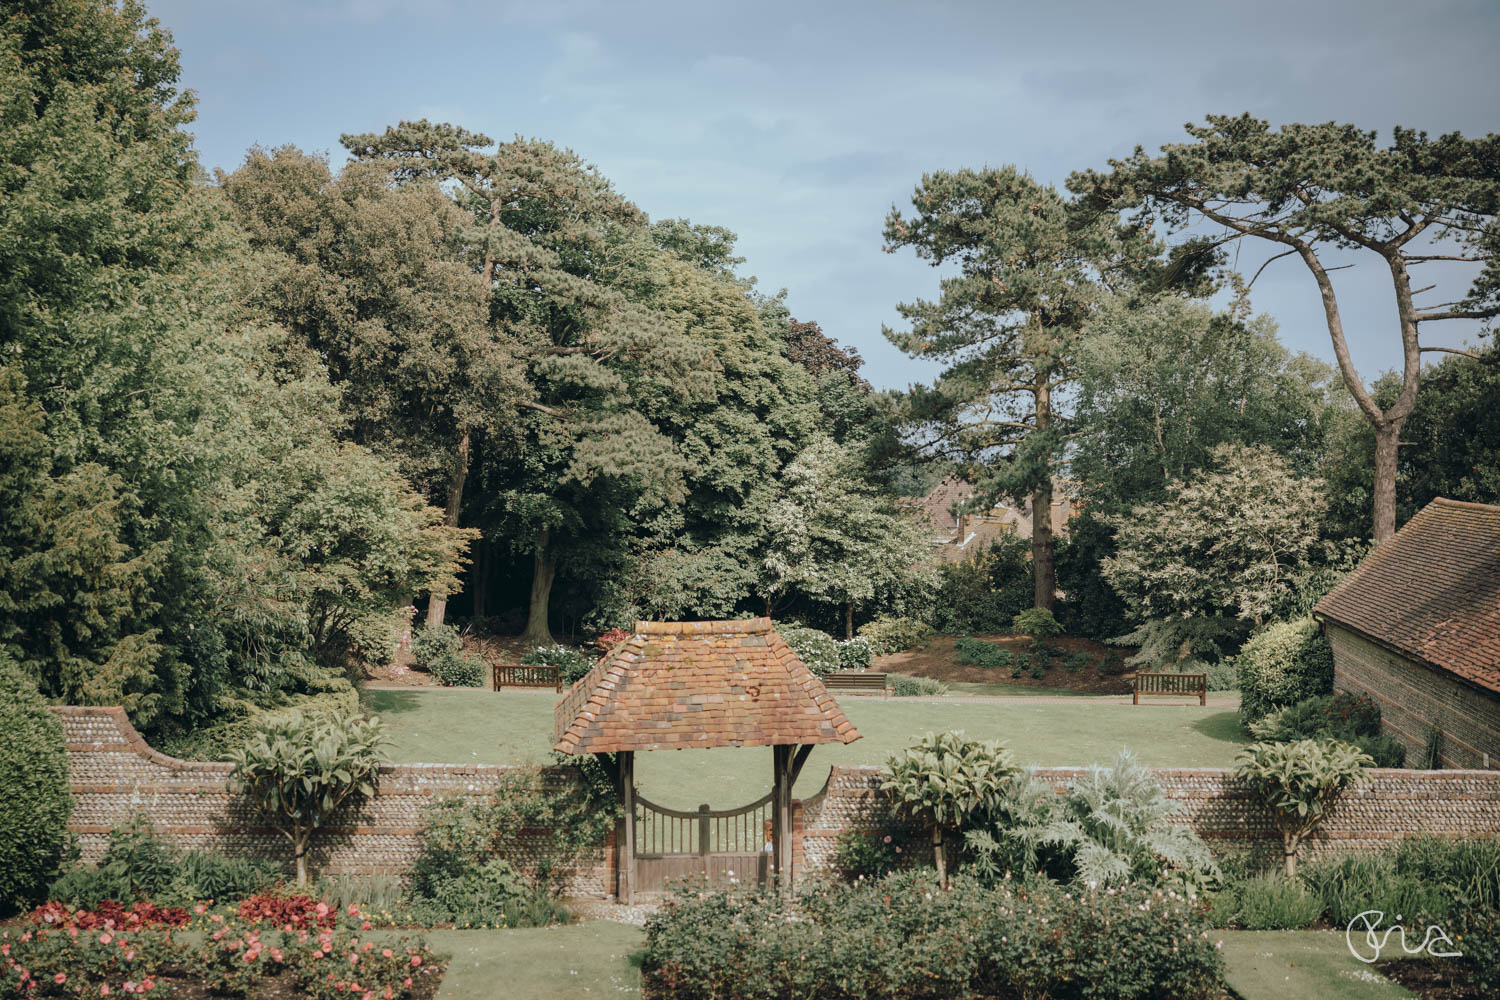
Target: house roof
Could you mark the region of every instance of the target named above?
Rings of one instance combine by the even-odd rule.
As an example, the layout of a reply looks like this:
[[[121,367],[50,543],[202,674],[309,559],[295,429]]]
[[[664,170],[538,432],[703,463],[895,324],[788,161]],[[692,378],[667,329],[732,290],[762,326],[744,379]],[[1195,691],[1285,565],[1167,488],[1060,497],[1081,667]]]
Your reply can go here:
[[[645,750],[834,743],[850,743],[860,736],[820,681],[775,632],[768,617],[742,621],[684,622],[637,622],[634,633],[608,653],[586,676],[577,681],[554,710],[554,749],[569,754]]]
[[[952,508],[970,499],[977,492],[974,486],[952,475],[942,480],[924,497],[902,498],[902,504],[917,511],[926,517],[935,533],[951,538],[956,536],[959,527],[957,518],[952,512]]]
[[[1390,538],[1381,544],[1316,605],[1315,612],[1322,618],[1354,630],[1402,654],[1448,672],[1489,691],[1500,692],[1500,506],[1461,502],[1438,498],[1422,510]]]

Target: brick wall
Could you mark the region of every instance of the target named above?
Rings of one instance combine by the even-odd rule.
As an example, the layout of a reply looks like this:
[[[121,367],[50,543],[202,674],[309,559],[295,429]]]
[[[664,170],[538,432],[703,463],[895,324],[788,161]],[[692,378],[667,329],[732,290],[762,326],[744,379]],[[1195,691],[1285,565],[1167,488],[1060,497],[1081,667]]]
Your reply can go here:
[[[183,762],[158,753],[145,744],[119,708],[56,708],[65,729],[75,806],[70,829],[78,835],[86,861],[101,856],[109,828],[139,810],[149,813],[159,833],[182,845],[289,860],[285,838],[263,827],[227,787],[229,764]],[[1500,771],[1442,771],[1374,770],[1372,786],[1346,794],[1304,849],[1304,857],[1347,852],[1372,852],[1415,833],[1468,836],[1500,834]],[[403,874],[418,852],[421,811],[435,797],[489,792],[512,767],[388,764],[380,771],[380,795],[336,818],[312,849],[314,867],[330,872]],[[1155,770],[1168,795],[1183,806],[1177,821],[1191,826],[1217,850],[1247,850],[1271,856],[1280,851],[1279,837],[1249,795],[1224,769]],[[794,866],[803,874],[831,868],[837,836],[847,830],[879,831],[883,820],[879,767],[834,767],[823,790],[794,805]],[[614,846],[612,838],[567,874],[567,890],[580,896],[614,892]],[[524,869],[549,850],[545,830],[513,839],[506,856]],[[1047,768],[1036,773],[1060,790],[1083,771],[1069,768]],[[569,770],[545,769],[553,781],[573,780]]]
[[[1456,837],[1500,834],[1500,771],[1374,769],[1370,786],[1346,793],[1303,848],[1302,858],[1378,851],[1408,836],[1423,832]],[[1182,807],[1174,821],[1190,826],[1218,853],[1247,851],[1268,861],[1280,856],[1281,841],[1267,814],[1252,800],[1250,792],[1224,769],[1160,769],[1153,772],[1167,794]],[[805,873],[829,869],[836,854],[836,838],[846,830],[881,831],[883,811],[879,786],[883,771],[872,767],[834,767],[824,790],[802,802],[801,847]],[[1060,791],[1085,772],[1073,768],[1042,768],[1035,773]]]
[[[1410,661],[1330,621],[1325,626],[1335,657],[1335,690],[1370,695],[1381,708],[1383,730],[1407,746],[1408,762],[1417,763],[1425,752],[1430,727],[1436,723],[1442,733],[1440,756],[1444,767],[1473,768],[1500,768],[1500,696],[1483,693],[1451,676]]]
[[[289,841],[257,819],[241,798],[228,791],[228,763],[185,762],[150,749],[119,708],[55,707],[63,723],[74,803],[69,829],[77,834],[85,861],[97,861],[105,848],[109,829],[139,810],[150,816],[157,832],[182,847],[210,849],[290,861]],[[437,797],[489,793],[504,775],[525,769],[499,766],[385,765],[379,771],[379,794],[353,808],[342,809],[313,841],[310,862],[314,870],[352,874],[405,873],[419,852],[422,809]],[[614,891],[612,839],[566,867],[564,878],[568,892],[584,896]],[[552,843],[546,831],[530,831],[511,838],[504,855],[524,870],[545,856]],[[544,781],[563,782],[577,779],[569,769],[543,769]]]

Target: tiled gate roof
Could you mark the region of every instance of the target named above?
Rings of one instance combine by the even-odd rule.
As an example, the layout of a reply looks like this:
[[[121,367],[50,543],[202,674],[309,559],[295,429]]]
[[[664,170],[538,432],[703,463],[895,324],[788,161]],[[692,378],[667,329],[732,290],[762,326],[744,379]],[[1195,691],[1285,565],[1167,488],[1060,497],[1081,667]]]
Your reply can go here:
[[[614,649],[570,689],[555,711],[555,750],[571,753],[852,742],[860,736],[822,684],[773,629],[769,617],[742,621],[690,622],[637,622],[634,634]]]
[[[1437,498],[1377,548],[1316,605],[1318,616],[1355,630],[1411,658],[1452,673],[1484,689],[1500,693],[1500,506],[1461,502]]]

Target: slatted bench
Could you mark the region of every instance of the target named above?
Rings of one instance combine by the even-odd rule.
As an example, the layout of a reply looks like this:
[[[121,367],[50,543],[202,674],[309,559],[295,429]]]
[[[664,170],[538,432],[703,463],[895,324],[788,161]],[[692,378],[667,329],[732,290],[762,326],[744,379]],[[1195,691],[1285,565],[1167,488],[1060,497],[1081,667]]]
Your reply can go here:
[[[539,665],[505,665],[497,664],[492,667],[492,689],[499,692],[504,686],[527,687],[551,687],[560,694],[562,690],[561,668],[555,666]]]
[[[1136,673],[1133,686],[1133,704],[1139,705],[1141,695],[1184,696],[1198,696],[1201,705],[1206,705],[1207,682],[1205,674],[1167,673]]]
[[[853,693],[877,693],[883,695],[888,695],[887,676],[886,672],[862,671],[838,671],[826,675],[823,679],[825,687],[830,691],[841,691]]]

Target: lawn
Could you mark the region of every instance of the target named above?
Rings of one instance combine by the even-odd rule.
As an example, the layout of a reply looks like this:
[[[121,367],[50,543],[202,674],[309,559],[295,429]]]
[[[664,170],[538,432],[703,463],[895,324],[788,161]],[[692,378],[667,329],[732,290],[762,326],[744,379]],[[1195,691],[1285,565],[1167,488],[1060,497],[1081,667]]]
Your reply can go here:
[[[436,1000],[485,1000],[502,996],[510,1000],[551,1000],[558,997],[610,996],[640,993],[640,977],[636,955],[645,946],[641,928],[611,921],[598,920],[556,927],[503,930],[431,931],[424,935],[436,949],[453,955]]]
[[[1111,760],[1121,746],[1130,746],[1149,767],[1228,766],[1245,740],[1232,707],[1160,704],[1136,706],[1111,700],[1072,697],[1033,701],[970,703],[902,699],[846,698],[840,704],[863,738],[849,745],[819,746],[796,787],[801,796],[817,792],[832,764],[882,764],[891,754],[927,732],[961,728],[972,737],[1000,740],[1014,749],[1021,763],[1074,766]],[[391,759],[404,762],[455,763],[547,763],[556,695],[549,691],[421,690],[367,690],[363,699],[368,710],[383,717],[394,741]],[[705,801],[716,807],[733,807],[760,797],[769,787],[772,755],[764,748],[723,748],[706,751],[666,751],[641,754],[637,759],[637,778],[644,795],[666,806],[691,808]]]
[[[1343,931],[1222,931],[1223,947],[1226,983],[1242,1000],[1280,1000],[1293,997],[1316,997],[1320,1000],[1412,1000],[1413,995],[1357,959],[1349,952]],[[1393,957],[1398,957],[1401,949],[1392,947]]]

